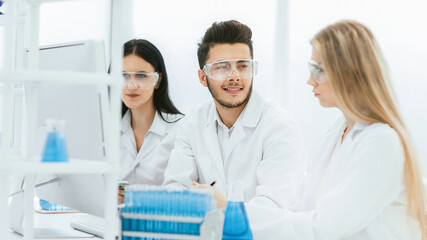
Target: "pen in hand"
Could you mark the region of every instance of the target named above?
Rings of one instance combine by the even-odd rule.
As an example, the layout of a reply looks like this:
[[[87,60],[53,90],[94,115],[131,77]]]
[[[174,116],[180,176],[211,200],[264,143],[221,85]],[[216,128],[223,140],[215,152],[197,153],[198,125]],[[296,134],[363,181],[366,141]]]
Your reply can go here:
[[[206,187],[210,186],[212,187],[216,184],[217,180],[214,180],[213,182],[208,185],[207,184],[203,184],[201,185],[195,181],[193,181],[193,187]]]

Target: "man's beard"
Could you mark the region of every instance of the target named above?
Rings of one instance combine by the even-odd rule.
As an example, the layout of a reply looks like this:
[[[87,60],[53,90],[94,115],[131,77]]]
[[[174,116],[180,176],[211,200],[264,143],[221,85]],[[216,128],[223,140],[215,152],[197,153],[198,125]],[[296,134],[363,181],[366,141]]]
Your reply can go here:
[[[213,98],[222,106],[228,108],[236,108],[241,106],[246,103],[249,99],[252,91],[252,87],[253,85],[251,81],[250,89],[244,99],[240,102],[237,102],[233,104],[232,103],[228,103],[219,99],[218,97],[218,93],[216,90],[212,89],[209,83],[209,81],[210,80],[206,79],[207,85],[210,92]]]

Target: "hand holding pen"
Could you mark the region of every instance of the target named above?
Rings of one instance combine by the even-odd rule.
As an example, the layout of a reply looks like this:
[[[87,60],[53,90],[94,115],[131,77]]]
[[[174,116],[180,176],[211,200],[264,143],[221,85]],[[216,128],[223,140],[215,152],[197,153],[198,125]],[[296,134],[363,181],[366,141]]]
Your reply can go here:
[[[214,199],[216,200],[217,204],[217,208],[220,209],[225,210],[226,204],[227,206],[227,199],[219,192],[212,187],[216,184],[217,180],[214,180],[213,182],[208,185],[206,184],[200,184],[194,181],[193,182],[193,187],[200,188],[212,188],[214,192]]]

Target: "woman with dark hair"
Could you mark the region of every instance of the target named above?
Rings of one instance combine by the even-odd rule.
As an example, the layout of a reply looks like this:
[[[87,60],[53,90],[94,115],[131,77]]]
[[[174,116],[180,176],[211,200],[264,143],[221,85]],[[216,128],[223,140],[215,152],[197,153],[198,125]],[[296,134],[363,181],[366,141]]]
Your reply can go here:
[[[131,184],[146,184],[161,185],[164,177],[164,171],[167,165],[170,154],[173,147],[175,138],[174,127],[183,116],[177,109],[172,102],[169,96],[168,89],[168,78],[163,58],[160,52],[153,44],[146,40],[140,39],[129,40],[124,45],[123,72],[124,82],[122,96],[121,144],[121,166],[120,179],[127,181]]]

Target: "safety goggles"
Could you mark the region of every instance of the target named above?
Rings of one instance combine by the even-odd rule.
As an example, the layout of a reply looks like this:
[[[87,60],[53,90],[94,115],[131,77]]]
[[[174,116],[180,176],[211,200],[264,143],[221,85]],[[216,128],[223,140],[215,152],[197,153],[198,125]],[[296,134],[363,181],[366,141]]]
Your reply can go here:
[[[155,72],[149,72],[151,73],[143,72],[122,72],[124,79],[124,83],[123,87],[126,88],[130,88],[132,83],[133,83],[135,87],[142,89],[149,89],[156,86],[158,82],[159,78],[159,73]]]
[[[312,75],[314,79],[317,83],[321,83],[325,81],[326,79],[326,75],[325,70],[321,67],[320,67],[318,62],[311,60],[308,62],[308,66],[310,74]]]
[[[207,64],[203,68],[204,73],[211,79],[222,81],[227,79],[231,77],[234,71],[235,71],[240,78],[245,79],[249,79],[253,77],[257,74],[257,70],[258,66],[257,62],[251,59],[232,59],[228,60],[223,60]]]

